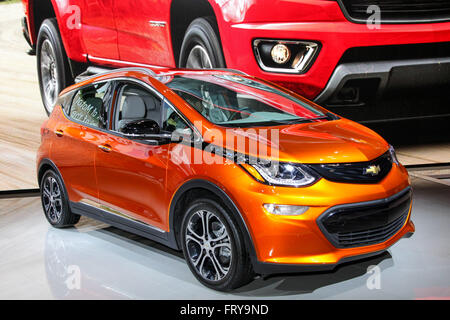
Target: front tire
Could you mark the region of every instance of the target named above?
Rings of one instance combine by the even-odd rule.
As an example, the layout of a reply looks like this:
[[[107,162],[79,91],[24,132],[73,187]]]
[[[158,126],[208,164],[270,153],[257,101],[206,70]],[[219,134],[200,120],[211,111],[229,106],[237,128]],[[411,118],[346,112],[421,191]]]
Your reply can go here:
[[[44,20],[41,26],[38,34],[36,50],[37,60],[37,67],[40,90],[42,99],[46,113],[49,116],[53,109],[59,94],[62,90],[73,82],[68,61],[58,28],[57,20],[54,18]]]
[[[179,66],[183,68],[200,69],[225,68],[226,67],[216,22],[213,17],[196,18],[189,26],[185,34],[182,44],[180,53]]]
[[[242,286],[253,280],[253,273],[251,264],[245,244],[239,228],[235,221],[219,203],[212,199],[205,198],[194,201],[188,209],[183,219],[181,229],[181,244],[185,258],[191,271],[200,282],[206,286],[219,291],[228,291]]]
[[[42,206],[46,217],[49,223],[56,228],[61,228],[73,226],[80,220],[80,216],[71,212],[69,205],[69,201],[62,179],[52,170],[47,170],[43,176],[40,183],[40,189]]]

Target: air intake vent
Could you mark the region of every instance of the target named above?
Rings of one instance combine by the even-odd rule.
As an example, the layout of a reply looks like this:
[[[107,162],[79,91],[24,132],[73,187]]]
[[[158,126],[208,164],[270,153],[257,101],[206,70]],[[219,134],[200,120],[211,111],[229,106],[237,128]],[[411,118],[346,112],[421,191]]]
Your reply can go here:
[[[344,13],[351,21],[365,23],[367,20],[373,13],[367,13],[368,6],[377,5],[380,9],[381,19],[381,23],[416,23],[433,22],[446,21],[450,20],[450,1],[446,0],[338,0]]]
[[[407,219],[411,202],[411,190],[409,188],[387,199],[378,200],[362,203],[351,204],[333,207],[319,217],[318,222],[319,227],[332,244],[339,248],[357,247],[375,244],[383,242],[394,236],[402,227]]]

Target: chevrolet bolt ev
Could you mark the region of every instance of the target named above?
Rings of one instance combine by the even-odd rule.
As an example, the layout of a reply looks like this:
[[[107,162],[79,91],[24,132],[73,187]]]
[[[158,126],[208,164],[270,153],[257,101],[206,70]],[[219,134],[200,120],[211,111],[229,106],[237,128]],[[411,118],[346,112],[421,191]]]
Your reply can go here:
[[[333,114],[296,94],[271,83],[231,70],[193,70],[125,68],[90,77],[62,91],[49,118],[41,128],[42,141],[37,156],[37,170],[44,213],[51,225],[60,228],[74,226],[82,215],[93,218],[161,243],[176,250],[182,250],[191,271],[201,283],[217,290],[233,290],[251,281],[255,275],[320,270],[331,270],[341,263],[372,256],[384,251],[403,237],[409,236],[416,230],[410,218],[412,202],[410,182],[406,170],[397,160],[394,150],[380,136],[363,126]]]

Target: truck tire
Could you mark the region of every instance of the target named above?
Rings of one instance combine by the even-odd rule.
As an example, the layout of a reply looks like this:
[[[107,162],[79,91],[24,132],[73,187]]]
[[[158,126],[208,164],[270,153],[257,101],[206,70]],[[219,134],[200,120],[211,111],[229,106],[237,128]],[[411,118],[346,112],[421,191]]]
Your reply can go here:
[[[213,17],[202,17],[194,20],[189,26],[186,32],[182,43],[179,62],[179,66],[183,68],[198,69],[225,68],[226,66],[220,41],[217,25]]]
[[[40,91],[45,110],[48,116],[52,112],[58,96],[62,90],[73,82],[67,56],[61,38],[56,18],[50,18],[43,21],[38,34],[36,51],[37,59],[37,67]]]

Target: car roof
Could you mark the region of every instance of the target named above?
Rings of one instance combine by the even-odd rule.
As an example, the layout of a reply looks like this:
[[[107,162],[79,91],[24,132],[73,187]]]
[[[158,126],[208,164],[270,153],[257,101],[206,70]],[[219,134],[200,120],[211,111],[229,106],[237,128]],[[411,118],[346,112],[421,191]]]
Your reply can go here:
[[[80,81],[64,89],[61,93],[61,95],[73,90],[98,81],[105,80],[114,80],[115,78],[130,77],[139,79],[152,85],[156,84],[149,79],[152,78],[157,81],[160,81],[162,77],[166,76],[187,75],[212,75],[217,74],[240,75],[248,75],[238,70],[230,69],[184,69],[160,67],[156,68],[141,67],[135,66],[137,67],[127,67],[108,70],[95,67],[91,67],[85,72],[87,75],[82,77]]]

